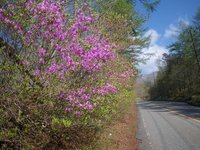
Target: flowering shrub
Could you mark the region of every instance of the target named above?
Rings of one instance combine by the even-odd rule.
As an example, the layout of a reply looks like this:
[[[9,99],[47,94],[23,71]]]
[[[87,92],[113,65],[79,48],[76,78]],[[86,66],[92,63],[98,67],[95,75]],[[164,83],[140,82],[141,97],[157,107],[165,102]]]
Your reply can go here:
[[[125,101],[130,98],[127,93],[132,93],[126,89],[132,81],[134,74],[130,63],[116,53],[117,49],[121,48],[118,44],[117,47],[103,30],[98,23],[98,15],[94,15],[88,5],[84,3],[79,7],[75,9],[73,13],[70,10],[72,6],[68,3],[58,0],[19,0],[0,9],[0,19],[2,31],[6,31],[8,39],[3,42],[0,36],[0,65],[0,71],[3,79],[6,79],[5,84],[0,85],[0,101],[3,107],[0,110],[4,117],[0,118],[0,125],[1,127],[0,138],[6,142],[10,140],[15,149],[19,149],[22,147],[26,149],[46,149],[50,147],[48,144],[64,147],[63,149],[72,149],[83,148],[79,145],[83,140],[85,145],[93,140],[96,133],[96,128],[112,118],[112,116]]]
[[[93,82],[96,77],[96,74],[101,71],[103,66],[107,64],[107,62],[114,58],[114,54],[112,49],[116,47],[106,40],[101,38],[103,36],[93,27],[96,17],[91,12],[90,8],[84,2],[82,7],[76,10],[72,20],[71,15],[65,12],[69,6],[62,2],[53,0],[45,0],[37,2],[32,0],[28,0],[27,2],[20,1],[16,4],[8,5],[7,9],[0,9],[0,19],[4,26],[8,27],[11,32],[16,32],[21,38],[22,51],[20,53],[21,60],[26,68],[39,78],[43,84],[48,84],[49,80],[47,79],[59,78],[60,82],[71,84],[67,87],[70,88],[65,91],[58,91],[58,93],[62,93],[62,98],[66,100],[66,112],[72,112],[77,115],[81,115],[82,114],[81,110],[92,110],[97,104],[92,102],[96,94],[102,96],[116,92],[116,87],[110,84],[104,83],[106,85],[91,85],[90,82]],[[73,78],[74,82],[71,82]],[[75,90],[71,91],[71,88]]]

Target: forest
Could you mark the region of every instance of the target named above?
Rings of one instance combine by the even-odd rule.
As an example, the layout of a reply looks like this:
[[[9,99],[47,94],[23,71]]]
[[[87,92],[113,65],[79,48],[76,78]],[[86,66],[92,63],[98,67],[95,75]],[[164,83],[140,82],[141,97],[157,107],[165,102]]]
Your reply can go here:
[[[200,105],[200,48],[200,7],[194,16],[192,23],[188,25],[184,24],[180,24],[180,28],[181,30],[175,42],[168,46],[169,54],[163,54],[162,63],[158,72],[157,78],[155,79],[155,83],[150,85],[149,94],[149,98],[153,100],[163,100],[180,101],[187,102],[194,105]]]

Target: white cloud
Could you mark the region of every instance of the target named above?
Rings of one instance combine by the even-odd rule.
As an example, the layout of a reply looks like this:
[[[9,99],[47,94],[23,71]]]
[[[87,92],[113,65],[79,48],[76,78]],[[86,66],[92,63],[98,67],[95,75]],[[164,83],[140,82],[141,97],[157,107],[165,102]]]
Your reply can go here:
[[[167,49],[159,45],[156,44],[149,47],[150,48],[146,48],[143,50],[147,53],[151,53],[153,55],[144,63],[146,64],[140,63],[138,67],[141,69],[143,75],[144,74],[148,74],[153,72],[158,71],[158,63],[157,63],[159,59],[161,59],[164,53],[168,53]],[[145,58],[145,57],[146,56],[142,57]]]
[[[165,30],[164,37],[167,38],[173,38],[178,36],[180,31],[182,31],[180,30],[190,25],[190,22],[188,20],[181,18],[179,18],[177,24],[178,25],[170,24],[169,27]]]
[[[191,23],[187,20],[182,18],[179,18],[178,20],[180,28],[185,28],[189,26],[190,24]]]
[[[144,35],[144,37],[150,37],[150,43],[151,45],[155,44],[158,40],[158,39],[160,36],[155,30],[151,29],[147,31]]]
[[[165,30],[164,37],[167,38],[177,37],[179,33],[179,31],[180,31],[178,27],[172,24],[170,24],[168,28]]]
[[[179,24],[183,24],[187,26],[191,25],[190,24],[190,23],[187,19],[179,18],[178,19]]]
[[[164,47],[158,44],[157,45],[158,39],[161,35],[158,34],[156,30],[150,29],[152,30],[147,31],[144,36],[150,36],[151,43],[149,47],[143,49],[143,56],[142,54],[141,58],[146,59],[148,60],[144,63],[140,63],[138,66],[139,70],[140,68],[142,72],[140,73],[145,74],[149,74],[153,72],[158,71],[158,66],[157,61],[162,58],[162,57],[164,53],[168,53],[168,50]],[[151,54],[150,56],[147,54]]]

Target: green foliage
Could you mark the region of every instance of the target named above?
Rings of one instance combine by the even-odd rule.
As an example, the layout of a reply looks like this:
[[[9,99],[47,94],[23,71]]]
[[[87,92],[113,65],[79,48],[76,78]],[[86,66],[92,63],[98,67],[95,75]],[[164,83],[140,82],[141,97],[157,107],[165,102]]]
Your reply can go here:
[[[64,127],[69,127],[73,124],[72,123],[70,120],[66,119],[61,119],[54,117],[53,116],[52,123],[54,125],[61,125],[59,124],[66,126]]]
[[[156,10],[155,9],[160,2],[160,0],[156,0],[152,1],[148,0],[139,0],[147,10],[148,11],[152,12]]]
[[[200,106],[200,95],[193,95],[191,100],[188,102],[193,105]]]
[[[103,13],[114,12],[112,13],[116,14],[126,17],[130,19],[133,17],[133,5],[129,2],[125,0],[116,0],[115,2],[111,1],[113,2],[109,1],[101,0],[99,1],[98,1],[101,5],[100,4],[101,8],[101,12]]]
[[[200,24],[200,6],[197,10],[196,14],[194,18],[194,22],[198,25]]]
[[[9,138],[13,138],[17,136],[18,129],[16,128],[12,128],[7,131],[1,131],[0,134],[0,139]]]

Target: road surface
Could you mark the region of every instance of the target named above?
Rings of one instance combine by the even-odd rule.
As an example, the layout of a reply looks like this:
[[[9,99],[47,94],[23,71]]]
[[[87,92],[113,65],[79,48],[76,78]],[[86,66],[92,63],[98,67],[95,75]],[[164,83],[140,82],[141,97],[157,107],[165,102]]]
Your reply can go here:
[[[137,138],[139,143],[138,146],[138,150],[200,150],[200,108],[188,105],[188,104],[176,102],[172,102],[150,101],[142,101],[137,103],[138,109],[138,117],[139,115],[138,124],[138,129]]]

